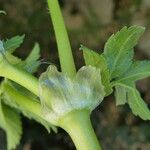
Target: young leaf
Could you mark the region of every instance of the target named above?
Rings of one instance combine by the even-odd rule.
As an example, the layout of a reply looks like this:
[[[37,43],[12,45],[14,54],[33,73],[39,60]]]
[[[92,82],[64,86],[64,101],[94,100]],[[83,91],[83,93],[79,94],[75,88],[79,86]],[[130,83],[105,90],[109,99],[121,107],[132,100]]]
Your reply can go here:
[[[83,54],[85,62],[86,65],[90,65],[101,69],[101,70],[105,70],[107,67],[107,65],[104,57],[100,55],[92,50],[82,45],[81,44],[80,50],[84,51],[83,52]]]
[[[100,55],[92,50],[91,50],[88,48],[82,45],[81,44],[80,50],[83,50],[83,54],[86,65],[90,65],[96,67],[96,68],[100,68],[101,72],[102,84],[104,85],[105,89],[106,96],[112,93],[112,89],[110,85],[110,76],[109,71],[107,67],[107,63],[105,57],[104,59],[103,55]]]
[[[150,61],[146,61],[147,60],[143,61],[138,61],[134,62],[131,66],[126,72],[126,73],[119,77],[118,81],[121,82],[136,81],[147,77],[150,76]]]
[[[40,48],[38,43],[36,43],[33,49],[30,53],[28,57],[23,61],[19,58],[10,53],[14,51],[8,51],[15,48],[16,45],[16,48],[18,43],[19,45],[19,39],[21,40],[22,37],[15,37],[11,39],[7,41],[3,44],[0,40],[1,44],[0,42],[0,51],[6,54],[4,54],[6,58],[10,63],[18,66],[19,67],[23,68],[27,71],[31,73],[34,73],[36,71],[40,64],[40,61],[38,60],[40,56],[39,51],[40,53]],[[5,47],[3,46],[5,43]]]
[[[7,52],[12,53],[19,47],[20,47],[20,46],[23,42],[25,35],[21,35],[23,36],[17,36],[10,38],[12,39],[8,39],[5,41],[3,41],[4,48]]]
[[[17,64],[21,62],[21,61],[22,60],[17,57],[13,55],[7,51],[5,50],[3,42],[0,40],[0,55],[1,53],[0,57],[3,59],[5,59],[6,57],[7,61],[8,61],[13,64]],[[4,56],[5,56],[5,57],[4,58]]]
[[[112,35],[108,40],[105,45],[104,50],[104,55],[108,63],[109,71],[110,69],[111,79],[114,78],[118,77],[124,73],[125,73],[128,68],[129,68],[132,63],[133,53],[133,48],[137,43],[138,40],[143,33],[145,29],[144,27],[138,26],[132,26],[128,28],[126,27],[122,28],[120,31],[115,34]]]
[[[15,149],[16,147],[19,143],[21,138],[22,130],[22,126],[20,116],[15,110],[5,105],[2,105],[2,101],[0,99],[0,127],[6,131],[7,139],[7,149],[10,150]]]
[[[27,58],[26,57],[25,64],[26,62],[25,68],[28,72],[33,73],[38,70],[36,69],[39,67],[40,63],[39,59],[40,57],[40,48],[38,43],[35,43],[35,45],[33,49]]]
[[[117,107],[119,105],[125,105],[123,104],[127,103],[127,92],[125,88],[121,86],[117,85],[115,87],[115,93],[116,103]]]

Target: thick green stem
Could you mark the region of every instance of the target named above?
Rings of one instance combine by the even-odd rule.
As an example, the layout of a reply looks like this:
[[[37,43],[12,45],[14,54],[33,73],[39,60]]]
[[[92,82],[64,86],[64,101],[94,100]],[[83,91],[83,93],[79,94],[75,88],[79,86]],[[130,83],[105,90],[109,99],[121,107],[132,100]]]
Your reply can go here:
[[[13,102],[15,106],[16,105],[20,107],[21,111],[23,110],[27,110],[27,111],[32,113],[36,115],[37,116],[42,118],[41,105],[39,101],[38,103],[38,101],[27,96],[25,96],[19,93],[19,91],[18,91],[11,86],[7,83],[3,83],[3,89],[5,94],[6,91],[6,94],[10,97],[11,97],[12,104]]]
[[[9,105],[16,108],[17,109],[21,112],[28,117],[33,119],[42,124],[46,127],[48,131],[50,131],[49,128],[50,126],[53,127],[49,122],[49,120],[46,120],[43,115],[42,112],[41,104],[37,100],[32,98],[28,96],[26,96],[22,94],[6,82],[5,84],[5,82],[1,85],[3,85],[3,88],[5,97],[6,97],[8,98],[6,99],[10,101],[5,101]],[[54,127],[53,129],[55,129]]]
[[[101,150],[101,148],[98,141],[94,131],[92,127],[90,119],[90,115],[89,111],[85,110],[77,110],[68,114],[64,117],[60,121],[59,125],[65,130],[66,130],[71,137],[77,149],[78,150]]]
[[[7,78],[17,83],[26,88],[32,92],[36,95],[39,96],[38,84],[38,80],[37,78],[33,76],[29,73],[23,70],[12,65],[8,62],[5,60],[4,60],[0,62],[0,76]]]
[[[48,0],[48,4],[52,20],[52,21],[54,28],[56,38],[57,42],[59,55],[61,67],[62,71],[66,73],[70,76],[72,77],[74,76],[76,71],[74,61],[70,44],[68,36],[64,22],[63,17],[61,13],[60,7],[58,1],[59,0]]]

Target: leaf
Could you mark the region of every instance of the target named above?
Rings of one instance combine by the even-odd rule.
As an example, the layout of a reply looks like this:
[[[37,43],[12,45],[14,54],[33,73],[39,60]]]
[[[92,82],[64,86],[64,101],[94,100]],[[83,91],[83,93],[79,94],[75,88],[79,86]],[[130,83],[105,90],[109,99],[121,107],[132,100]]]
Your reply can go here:
[[[25,68],[28,72],[33,73],[38,70],[36,69],[39,67],[40,63],[39,59],[40,57],[40,48],[38,43],[35,43],[35,45],[33,49],[30,53],[28,57],[26,58],[25,63],[26,63]]]
[[[83,50],[83,54],[85,62],[86,65],[90,65],[95,67],[100,68],[103,70],[107,68],[107,65],[105,61],[105,58],[100,55],[92,50],[82,45],[81,44],[80,50]]]
[[[1,56],[4,60],[6,58],[9,63],[10,61],[10,63],[15,65],[16,64],[21,63],[21,59],[13,55],[4,49],[4,46],[2,41],[0,41],[0,51],[1,55],[0,58]]]
[[[39,51],[40,53],[40,48],[38,43],[37,42],[27,58],[24,61],[17,57],[11,54],[12,53],[9,53],[13,51],[9,51],[13,48],[14,49],[16,45],[16,48],[18,43],[19,44],[19,38],[21,41],[21,37],[17,36],[19,37],[15,37],[9,40],[4,43],[5,47],[3,47],[3,43],[1,41],[0,46],[0,51],[6,54],[4,54],[7,60],[12,64],[16,65],[21,68],[23,68],[27,71],[31,73],[34,73],[36,71],[40,64],[40,61],[38,60],[40,56]],[[18,45],[19,46],[21,45]]]
[[[119,86],[118,85],[123,88],[125,88],[126,96],[127,101],[126,99],[126,101],[129,105],[134,115],[138,116],[144,120],[150,120],[150,111],[147,105],[141,97],[140,94],[136,88],[133,82],[130,82],[130,84],[128,83],[123,83],[117,82],[116,81],[115,86]],[[125,96],[125,94],[123,97],[124,100]]]
[[[81,46],[80,50],[83,50],[84,59],[87,66],[89,65],[93,66],[97,68],[100,68],[101,72],[102,84],[104,85],[105,89],[106,96],[112,93],[112,89],[110,85],[110,76],[109,71],[107,67],[107,63],[105,58],[102,56],[104,55],[100,55],[92,50],[91,50],[88,48],[82,45]]]
[[[125,105],[123,104],[127,103],[127,92],[125,88],[121,86],[117,85],[115,87],[115,93],[116,103],[117,107],[119,105]]]
[[[21,35],[23,36],[17,36],[10,38],[12,39],[8,39],[5,41],[3,41],[4,48],[7,52],[12,53],[19,47],[20,47],[20,46],[23,42],[25,35]]]
[[[138,116],[144,120],[150,120],[150,111],[147,105],[143,100],[141,97],[139,92],[134,88],[131,89],[131,87],[129,91],[128,89],[128,103],[134,115]]]
[[[3,104],[3,106],[1,101],[0,99],[0,127],[4,129],[6,131],[7,139],[7,146],[8,150],[11,150],[16,148],[16,147],[19,143],[21,138],[22,132],[22,126],[20,116],[15,110]]]
[[[39,67],[40,63],[40,61],[38,60],[40,56],[40,48],[38,42],[37,44],[36,42],[34,47],[27,58],[23,61],[19,58],[11,54],[16,48],[20,46],[20,45],[23,41],[24,35],[22,36],[17,36],[10,39],[5,42],[0,41],[0,50],[1,54],[5,54],[4,55],[8,61],[12,64],[15,65],[17,65],[17,67],[23,68],[27,71],[31,73],[32,73],[36,72],[38,67]],[[3,55],[1,56],[2,58],[3,56]]]
[[[123,82],[136,81],[147,77],[150,76],[150,61],[148,61],[144,60],[146,61],[138,61],[134,62],[131,66],[126,72],[127,73],[123,74],[120,78],[119,76],[118,82]]]
[[[118,94],[116,95],[117,103],[120,102],[121,102],[123,105],[122,100],[126,99],[128,101],[126,101],[129,105],[133,113],[134,114],[138,116],[144,120],[150,120],[150,110],[149,110],[147,105],[141,97],[139,92],[138,91],[135,86],[135,81],[150,76],[150,61],[135,61],[126,72],[121,76],[116,81],[112,82],[112,86],[120,85],[119,86],[119,88],[115,90]],[[125,89],[124,90],[123,92],[121,88]],[[120,100],[120,101],[118,100],[118,96]]]
[[[104,50],[104,55],[108,63],[109,71],[110,69],[111,79],[118,77],[124,73],[125,73],[128,68],[129,68],[132,63],[133,53],[133,48],[137,43],[138,40],[143,33],[145,29],[144,27],[138,26],[132,26],[128,28],[126,27],[122,28],[120,31],[115,34],[112,35],[108,40],[105,45]]]

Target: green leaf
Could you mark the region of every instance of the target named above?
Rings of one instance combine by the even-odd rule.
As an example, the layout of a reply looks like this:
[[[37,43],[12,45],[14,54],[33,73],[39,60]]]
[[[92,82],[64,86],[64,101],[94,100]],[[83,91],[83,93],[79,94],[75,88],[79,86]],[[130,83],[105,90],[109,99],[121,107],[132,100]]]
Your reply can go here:
[[[116,91],[114,92],[119,94],[116,94],[117,104],[119,103],[123,104],[126,102],[128,103],[133,113],[134,114],[138,116],[144,120],[150,120],[150,110],[149,110],[147,105],[141,97],[139,92],[137,90],[135,86],[135,81],[150,76],[150,61],[135,61],[126,72],[116,80],[117,81],[112,82],[112,86],[116,86],[115,87],[119,86],[120,87],[116,88]],[[122,102],[123,100],[123,103]]]
[[[119,77],[118,82],[123,82],[136,81],[147,77],[150,76],[150,61],[146,61],[147,60],[143,61],[138,61],[134,62],[131,66],[126,72],[126,73]]]
[[[88,48],[82,45],[81,44],[80,50],[83,50],[83,54],[85,62],[87,66],[89,65],[93,66],[97,68],[100,68],[101,72],[102,84],[104,85],[105,89],[106,96],[112,93],[112,89],[110,85],[110,76],[109,71],[107,67],[107,63],[105,57],[104,59],[103,55],[100,55],[92,50],[91,50]]]
[[[103,70],[107,68],[107,65],[105,61],[105,58],[100,55],[92,50],[82,45],[81,44],[80,50],[84,51],[83,52],[83,54],[86,66],[87,65],[89,65],[99,68]]]
[[[132,63],[133,53],[133,48],[137,43],[138,40],[143,33],[145,29],[144,27],[138,26],[132,26],[128,28],[126,27],[122,28],[120,31],[115,34],[112,35],[108,40],[105,45],[104,50],[104,55],[108,63],[109,71],[110,69],[111,79],[118,77],[124,73],[125,73],[128,68],[129,68]]]
[[[20,116],[15,110],[3,104],[3,106],[1,101],[0,99],[0,127],[4,129],[6,131],[7,139],[7,149],[10,150],[15,149],[16,147],[19,143],[21,138],[22,130],[22,126]]]
[[[139,92],[134,88],[130,88],[128,91],[128,103],[134,115],[138,116],[144,120],[150,120],[150,111],[147,105],[143,100],[141,97]]]
[[[38,43],[36,43],[33,49],[30,53],[28,57],[26,58],[25,63],[26,63],[25,68],[28,72],[32,73],[36,72],[38,67],[39,67],[40,63],[39,59],[40,57],[40,48]]]
[[[117,107],[119,105],[125,105],[123,104],[127,103],[127,93],[126,88],[122,87],[123,86],[116,85],[115,88],[115,93],[116,103]]]
[[[140,94],[136,88],[133,82],[127,83],[123,83],[117,82],[116,81],[115,86],[120,86],[118,87],[124,88],[124,92],[127,94],[125,96],[123,93],[123,97],[122,97],[121,98],[121,101],[118,102],[123,104],[122,101],[123,99],[123,102],[127,102],[129,105],[134,115],[138,116],[144,120],[150,120],[150,111],[147,105],[141,97]],[[121,95],[122,96],[122,95],[120,92],[120,97]]]
[[[6,58],[11,64],[16,65],[21,68],[23,68],[27,71],[31,73],[34,73],[36,71],[40,64],[40,61],[38,60],[40,56],[40,48],[38,43],[36,43],[34,47],[28,56],[24,61],[17,57],[11,54],[11,52],[14,52],[9,50],[14,49],[18,46],[17,45],[19,46],[19,40],[21,43],[21,40],[23,36],[21,37],[17,36],[5,42],[4,43],[5,47],[3,47],[3,43],[1,41],[0,46],[0,51],[6,54],[4,54]]]
[[[8,39],[5,41],[3,41],[4,48],[7,52],[12,53],[19,47],[20,47],[20,46],[23,42],[25,35],[21,35],[23,36],[17,36],[10,38],[12,39]]]
[[[4,49],[4,45],[2,41],[0,41],[0,54],[1,52],[0,58],[1,56],[4,60],[6,57],[7,61],[8,61],[12,64],[15,64],[13,65],[20,63],[21,63],[21,59],[20,59],[17,57],[13,55]],[[4,58],[4,56],[5,56],[5,57]]]

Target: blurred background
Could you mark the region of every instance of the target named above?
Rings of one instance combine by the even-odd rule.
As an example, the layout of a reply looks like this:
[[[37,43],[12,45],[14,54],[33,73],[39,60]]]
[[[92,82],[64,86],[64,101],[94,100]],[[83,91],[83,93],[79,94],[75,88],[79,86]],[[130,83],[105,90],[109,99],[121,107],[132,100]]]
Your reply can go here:
[[[77,68],[80,68],[84,63],[82,53],[79,49],[80,43],[98,52],[101,52],[105,43],[110,35],[126,25],[128,26],[133,25],[141,25],[146,27],[146,31],[135,49],[135,59],[150,59],[150,0],[60,0],[60,2],[70,38],[76,63]],[[46,62],[53,63],[59,67],[59,62],[55,38],[47,6],[46,0],[0,0],[0,10],[5,10],[8,16],[0,15],[0,38],[3,39],[9,38],[16,35],[21,35],[25,33],[26,37],[24,43],[21,48],[19,48],[15,54],[20,57],[25,58],[32,48],[35,42],[39,42],[41,49],[41,59],[44,59]],[[99,107],[93,112],[91,117],[93,124],[95,130],[104,150],[150,150],[150,122],[141,120],[140,118],[133,116],[128,106],[118,107],[115,106],[115,100],[113,94],[105,99]],[[22,117],[23,125],[23,134],[20,145],[17,148],[17,150],[76,150],[69,136],[62,130],[58,128],[58,134],[56,134],[52,131],[50,135],[43,127],[34,121]],[[137,83],[137,86],[140,91],[143,98],[150,107],[150,79],[148,78]],[[0,150],[6,150],[5,133],[0,129]],[[39,76],[41,72],[45,71],[48,65],[46,64],[42,64],[36,76]]]

